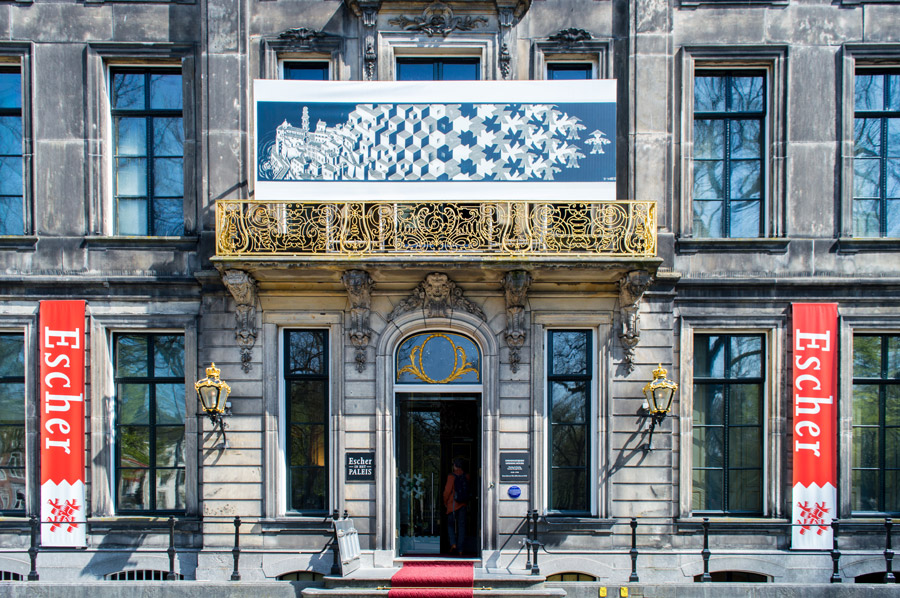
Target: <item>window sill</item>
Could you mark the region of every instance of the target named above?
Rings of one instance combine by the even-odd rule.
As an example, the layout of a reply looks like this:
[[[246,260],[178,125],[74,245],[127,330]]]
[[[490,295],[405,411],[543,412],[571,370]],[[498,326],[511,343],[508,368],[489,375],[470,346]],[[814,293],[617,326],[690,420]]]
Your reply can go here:
[[[613,525],[614,526],[620,522],[616,520],[585,516],[572,516],[548,514],[541,519],[538,525],[538,533],[558,533],[573,534],[606,535],[611,534]]]
[[[683,254],[700,252],[751,253],[785,254],[787,250],[790,240],[786,238],[743,238],[739,239],[721,238],[700,239],[696,238],[678,238],[676,242],[676,251]]]
[[[717,515],[706,518],[710,521],[709,532],[713,534],[724,533],[732,535],[754,535],[778,533],[789,534],[790,520],[778,518],[767,518],[756,516],[725,516]],[[702,533],[703,515],[684,518],[675,519],[675,528],[677,533],[684,534]]]
[[[260,530],[262,534],[314,534],[331,535],[333,532],[333,523],[330,515],[324,517],[318,516],[298,516],[296,517],[281,517],[273,519],[259,519]]]
[[[196,248],[199,242],[199,236],[194,235],[190,236],[85,236],[85,244],[91,249],[143,249],[166,248],[190,249]]]
[[[680,6],[684,8],[693,8],[701,6],[745,7],[749,5],[758,5],[787,6],[790,0],[681,0]],[[864,1],[873,1],[871,0],[861,0]],[[844,0],[845,3],[849,0]]]
[[[0,237],[0,249],[34,250],[38,240],[38,236],[12,235],[4,235]]]
[[[845,254],[850,254],[872,252],[881,252],[896,251],[900,250],[900,239],[896,238],[841,238],[837,240],[837,252]]]
[[[119,531],[127,530],[133,533],[165,533],[169,528],[169,515],[149,515],[145,516],[125,515],[123,516],[88,518],[88,528],[90,533]],[[201,528],[201,520],[195,517],[187,516],[183,515],[172,515],[174,518],[176,531],[200,532]]]

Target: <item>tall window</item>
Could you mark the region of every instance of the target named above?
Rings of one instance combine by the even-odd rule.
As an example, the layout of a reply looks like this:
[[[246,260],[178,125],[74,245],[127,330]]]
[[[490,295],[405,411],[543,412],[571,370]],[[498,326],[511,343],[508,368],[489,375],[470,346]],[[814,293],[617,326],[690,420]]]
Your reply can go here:
[[[182,77],[179,71],[159,69],[118,69],[111,72],[112,95],[111,99],[114,142],[114,191],[116,206],[116,232],[120,235],[180,236],[184,234],[183,200],[184,192],[184,175],[183,171],[184,141],[182,89]]]
[[[324,81],[329,79],[329,63],[324,61],[285,61],[283,64],[283,79],[288,80],[319,80]]]
[[[549,422],[549,466],[550,510],[586,514],[590,512],[590,461],[591,381],[592,377],[591,356],[591,333],[587,330],[550,330],[548,334],[548,368],[547,383]]]
[[[763,73],[750,71],[718,72],[697,71],[694,81],[693,163],[693,229],[695,237],[721,238],[758,237],[763,234],[764,143],[766,112],[766,79]]]
[[[21,73],[18,69],[0,69],[0,235],[22,235],[24,231],[23,197],[24,193],[23,178],[23,139]]]
[[[114,338],[116,405],[115,427],[117,512],[182,512],[185,508],[185,490],[184,431],[185,415],[184,336],[175,334],[117,334]]]
[[[286,447],[288,495],[288,510],[302,512],[327,512],[328,448],[328,374],[327,339],[325,330],[287,330],[284,334],[284,371],[286,399]]]
[[[853,206],[853,234],[859,237],[900,237],[900,72],[859,71],[855,76],[854,115]]]
[[[0,512],[7,513],[24,512],[25,508],[25,393],[24,336],[20,334],[0,334]]]
[[[692,508],[694,512],[733,514],[758,514],[762,512],[763,452],[764,341],[761,335],[698,334],[694,336],[693,409],[693,479]]]
[[[547,80],[588,80],[593,78],[593,65],[589,63],[560,62],[562,63],[547,63]]]
[[[852,448],[851,504],[853,512],[900,513],[900,335],[854,335],[853,351]]]
[[[467,57],[417,57],[415,58],[398,58],[396,65],[397,70],[396,77],[398,81],[406,81],[471,80],[480,80],[480,59]]]

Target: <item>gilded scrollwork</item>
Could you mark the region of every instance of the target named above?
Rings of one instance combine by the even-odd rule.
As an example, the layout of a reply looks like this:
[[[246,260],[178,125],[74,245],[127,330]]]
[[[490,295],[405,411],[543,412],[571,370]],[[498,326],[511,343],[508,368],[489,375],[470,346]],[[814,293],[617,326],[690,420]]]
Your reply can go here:
[[[653,281],[651,276],[646,270],[636,270],[630,272],[619,280],[619,302],[621,325],[619,336],[624,350],[624,358],[628,372],[634,371],[634,356],[635,348],[640,340],[640,318],[639,314],[641,297]]]
[[[257,296],[255,280],[246,272],[232,269],[226,270],[223,276],[223,282],[235,301],[235,338],[240,349],[242,369],[246,372],[250,372],[251,366],[252,351],[258,332],[256,322],[256,300]]]
[[[525,318],[525,308],[527,293],[533,279],[527,271],[509,271],[504,277],[502,283],[505,295],[507,319],[507,327],[505,333],[505,338],[510,351],[510,365],[513,372],[518,372],[521,360],[520,351],[527,338],[527,328]]]
[[[397,377],[404,373],[408,373],[421,381],[431,384],[446,384],[456,381],[466,374],[473,373],[477,380],[479,372],[478,368],[474,366],[474,363],[468,360],[464,347],[456,345],[451,337],[443,333],[435,333],[428,336],[423,342],[412,347],[409,354],[409,364],[397,369]],[[424,358],[426,347],[433,339],[441,339],[449,343],[453,357],[453,363],[449,374],[441,379],[433,379],[429,374],[425,365]]]
[[[387,317],[387,321],[392,321],[401,314],[418,309],[422,309],[426,317],[448,317],[451,310],[461,310],[469,312],[483,320],[487,319],[481,308],[464,297],[463,292],[445,273],[431,273],[413,290],[411,294],[395,306]]]
[[[371,333],[370,321],[371,299],[371,292],[374,287],[374,282],[365,270],[347,270],[341,279],[347,291],[351,305],[350,316],[350,328],[348,334],[350,342],[355,348],[355,359],[358,372],[364,371],[366,362],[366,350],[370,341]]]

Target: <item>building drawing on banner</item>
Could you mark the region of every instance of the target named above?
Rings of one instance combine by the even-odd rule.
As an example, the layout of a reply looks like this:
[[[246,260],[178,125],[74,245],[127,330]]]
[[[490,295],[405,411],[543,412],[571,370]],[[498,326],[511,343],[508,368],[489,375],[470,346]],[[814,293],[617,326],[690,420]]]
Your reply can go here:
[[[587,127],[578,117],[550,104],[359,104],[354,107],[345,121],[330,125],[322,118],[311,128],[310,106],[303,105],[300,126],[295,126],[286,119],[272,132],[261,131],[259,180],[442,181],[552,181],[566,171],[580,168],[590,145],[590,154],[604,154],[603,146],[611,142],[605,132],[595,128],[585,140],[581,134]]]

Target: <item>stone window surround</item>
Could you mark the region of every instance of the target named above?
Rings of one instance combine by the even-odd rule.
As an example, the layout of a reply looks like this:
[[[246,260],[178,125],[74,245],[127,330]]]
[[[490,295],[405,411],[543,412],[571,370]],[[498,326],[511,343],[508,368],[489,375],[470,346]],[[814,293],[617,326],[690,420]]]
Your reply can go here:
[[[287,511],[287,478],[284,442],[285,424],[283,362],[283,332],[288,329],[325,329],[329,351],[328,390],[330,416],[327,428],[329,435],[327,461],[330,465],[328,471],[326,510],[343,509],[345,499],[342,482],[337,474],[347,433],[340,424],[343,413],[344,341],[343,312],[336,311],[309,313],[268,311],[264,313],[260,342],[263,349],[262,371],[264,406],[263,462],[276,465],[263,471],[263,517],[271,521],[281,520],[321,522],[320,514],[308,516]]]
[[[7,67],[19,67],[21,75],[22,105],[21,109],[23,148],[23,167],[22,171],[23,185],[23,200],[24,234],[1,238],[0,247],[22,247],[33,246],[36,241],[36,237],[32,236],[35,229],[34,214],[33,157],[32,113],[33,93],[31,44],[0,42],[0,66]]]
[[[837,401],[838,411],[838,434],[840,439],[838,451],[838,485],[839,511],[836,517],[849,519],[852,515],[851,492],[852,468],[852,429],[853,369],[853,334],[900,335],[900,320],[876,315],[868,316],[846,315],[842,313],[839,322],[840,329],[839,362],[839,381],[846,381],[839,384]],[[866,519],[864,517],[853,517],[857,520]],[[873,521],[884,521],[877,518]]]
[[[259,51],[261,55],[259,77],[263,79],[281,79],[283,74],[282,64],[286,61],[304,61],[329,62],[329,80],[336,81],[350,78],[343,64],[343,38],[336,36],[325,36],[321,38],[315,38],[308,43],[303,43],[299,41],[282,39],[278,37],[267,37],[260,39]]]
[[[764,377],[763,474],[763,509],[761,518],[783,517],[782,491],[785,481],[781,470],[783,437],[787,433],[783,419],[787,417],[779,398],[786,364],[783,357],[786,319],[782,317],[770,317],[766,318],[725,316],[681,316],[681,322],[678,391],[676,395],[680,444],[677,463],[678,471],[678,493],[675,517],[681,521],[692,521],[692,452],[689,444],[693,438],[692,413],[693,365],[693,340],[695,334],[724,334],[733,335],[748,334],[763,335],[766,351],[766,362],[763,366]],[[725,521],[734,520],[733,516],[723,515],[714,518]]]
[[[538,491],[533,496],[534,508],[551,516],[553,512],[548,512],[549,498],[549,451],[548,447],[549,435],[547,411],[548,400],[547,377],[547,331],[551,329],[562,329],[571,330],[584,329],[591,330],[593,350],[590,412],[593,414],[589,432],[591,443],[589,449],[591,457],[589,486],[591,490],[590,503],[591,519],[607,517],[610,512],[610,491],[605,482],[601,487],[599,476],[599,471],[608,471],[611,450],[609,386],[613,378],[611,368],[613,364],[611,352],[613,314],[609,312],[592,313],[578,312],[559,313],[533,312],[531,338],[541,340],[532,344],[532,396],[535,403],[530,410],[534,414],[533,433],[531,441],[533,483]],[[563,513],[559,513],[565,519],[573,519]]]
[[[26,491],[25,514],[40,512],[39,502],[40,472],[38,467],[40,447],[39,443],[40,415],[38,405],[38,382],[36,360],[39,352],[38,323],[37,309],[30,315],[21,314],[11,315],[4,314],[0,320],[0,333],[9,334],[24,334],[25,373],[25,419],[23,423],[26,431],[25,442],[25,467]]]
[[[840,218],[839,225],[841,250],[863,250],[868,249],[880,251],[896,249],[896,238],[884,237],[854,239],[852,215],[853,205],[853,181],[855,94],[855,77],[858,67],[897,67],[900,73],[900,44],[845,44],[839,57],[840,71],[838,75],[841,126],[839,134],[840,156]]]
[[[593,67],[593,79],[608,79],[612,77],[613,52],[613,40],[601,39],[587,41],[577,42],[566,44],[554,41],[535,41],[532,47],[532,79],[541,80],[547,79],[547,63],[562,63],[566,62],[583,63],[591,63]]]
[[[195,315],[181,314],[153,316],[142,313],[126,314],[116,313],[114,308],[104,309],[94,305],[90,311],[90,431],[89,452],[90,472],[90,517],[115,517],[115,477],[113,425],[112,417],[115,412],[113,333],[175,333],[184,335],[185,407],[185,512],[187,516],[198,515],[200,511],[199,488],[198,484],[200,460],[199,439],[201,431],[212,428],[199,411],[194,382],[200,378],[198,359],[198,327]]]
[[[184,169],[184,211],[185,237],[135,237],[135,248],[147,248],[157,246],[160,241],[180,243],[198,231],[198,186],[202,177],[195,176],[200,169],[197,102],[195,96],[195,46],[163,43],[146,45],[109,43],[89,43],[87,55],[86,89],[87,105],[86,130],[91,132],[88,141],[90,147],[86,177],[89,198],[88,235],[96,238],[92,244],[106,240],[115,243],[121,238],[115,235],[115,210],[113,194],[112,127],[109,81],[110,68],[121,67],[180,68],[183,79]]]
[[[680,77],[676,76],[676,83],[682,91],[675,93],[676,102],[675,113],[681,115],[676,121],[676,164],[679,164],[680,185],[676,183],[676,214],[674,227],[679,236],[679,249],[701,249],[708,243],[711,250],[720,251],[723,245],[735,244],[745,249],[748,244],[768,245],[771,240],[785,235],[785,132],[787,49],[781,46],[713,46],[709,47],[684,47],[680,50],[681,60],[676,62],[676,68],[680,68]],[[763,205],[763,237],[746,239],[716,238],[692,238],[693,218],[692,196],[693,174],[692,147],[693,143],[693,83],[696,70],[708,71],[764,70],[767,74],[766,136],[764,141],[765,161]]]
[[[396,58],[401,57],[471,57],[480,59],[480,81],[499,80],[497,61],[498,34],[492,32],[481,34],[469,32],[465,35],[453,36],[450,40],[445,39],[438,43],[424,36],[398,32],[379,31],[377,35],[378,71],[378,81],[396,81]]]

